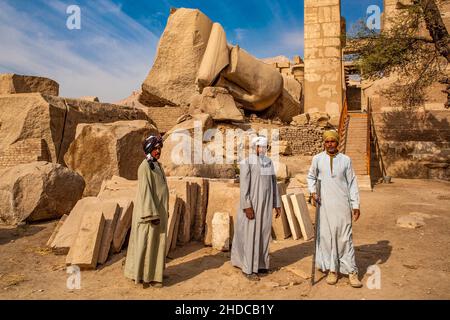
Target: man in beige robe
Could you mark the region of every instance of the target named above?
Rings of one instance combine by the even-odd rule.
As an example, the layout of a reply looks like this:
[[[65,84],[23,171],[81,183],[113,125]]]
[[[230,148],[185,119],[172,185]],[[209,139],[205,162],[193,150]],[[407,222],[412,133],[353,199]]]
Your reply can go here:
[[[143,146],[146,157],[138,168],[138,188],[134,206],[131,231],[127,253],[124,273],[126,277],[135,281],[136,283],[143,282],[145,287],[148,284],[157,287],[161,287],[163,280],[163,271],[165,267],[165,253],[168,213],[168,200],[169,196],[167,183],[165,175],[161,165],[157,161],[160,157],[162,145],[162,137],[150,136],[143,142]]]

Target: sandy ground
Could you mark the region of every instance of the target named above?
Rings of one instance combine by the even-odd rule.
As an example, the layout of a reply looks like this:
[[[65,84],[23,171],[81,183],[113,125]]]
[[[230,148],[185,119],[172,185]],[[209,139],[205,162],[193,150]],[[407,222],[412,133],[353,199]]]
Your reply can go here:
[[[351,289],[346,278],[341,278],[336,286],[327,285],[323,278],[314,287],[305,279],[310,272],[311,265],[312,243],[299,240],[272,241],[271,246],[271,266],[274,271],[257,282],[250,282],[241,275],[240,271],[229,264],[229,253],[217,252],[198,243],[192,243],[174,251],[167,265],[165,287],[144,289],[123,277],[124,251],[110,258],[106,265],[95,271],[82,271],[81,276],[81,289],[67,289],[68,276],[64,264],[65,256],[57,256],[47,250],[45,244],[56,225],[56,221],[17,227],[0,227],[0,299],[7,299],[450,299],[450,194],[450,183],[434,181],[395,179],[392,184],[377,185],[373,192],[361,191],[362,205],[362,217],[354,226],[354,241],[357,261],[364,287],[360,289]],[[419,212],[435,216],[425,220],[426,225],[418,229],[407,229],[396,226],[396,218],[412,212]],[[376,265],[380,271],[380,289],[369,289],[367,285],[374,277],[366,271],[370,265]]]

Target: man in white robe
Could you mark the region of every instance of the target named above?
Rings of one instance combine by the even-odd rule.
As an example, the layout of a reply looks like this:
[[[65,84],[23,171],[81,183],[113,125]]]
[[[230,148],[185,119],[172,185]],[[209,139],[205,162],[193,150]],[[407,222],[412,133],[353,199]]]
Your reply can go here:
[[[355,260],[355,254],[352,239],[352,214],[356,223],[360,215],[360,203],[357,179],[353,169],[351,159],[338,151],[339,136],[336,131],[331,130],[324,133],[325,150],[313,157],[312,163],[307,178],[308,188],[313,200],[313,204],[319,211],[318,220],[315,225],[318,230],[316,242],[316,267],[328,273],[326,280],[328,284],[333,285],[337,283],[339,273],[349,275],[350,286],[360,288],[362,285],[358,278],[358,271]],[[316,189],[320,184],[320,190]]]
[[[257,137],[252,140],[252,146],[256,152],[251,155],[240,163],[240,208],[238,212],[234,230],[234,235],[232,243],[231,260],[232,265],[241,269],[245,276],[250,280],[255,281],[259,280],[258,273],[267,273],[269,269],[269,244],[271,236],[272,218],[273,209],[275,209],[277,219],[281,211],[281,199],[278,190],[275,172],[272,160],[265,155],[267,148],[267,138],[263,137]]]

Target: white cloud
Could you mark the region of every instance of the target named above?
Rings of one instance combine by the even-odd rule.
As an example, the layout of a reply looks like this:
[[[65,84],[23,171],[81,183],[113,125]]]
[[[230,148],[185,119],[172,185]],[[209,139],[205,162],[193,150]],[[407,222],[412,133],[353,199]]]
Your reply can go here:
[[[303,52],[304,46],[304,34],[303,30],[298,29],[300,30],[289,31],[282,33],[280,39],[280,45],[285,49],[288,51],[294,51]]]
[[[291,59],[296,55],[303,56],[304,48],[303,32],[302,28],[288,28],[284,26],[270,26],[265,30],[247,30],[245,39],[244,37],[242,41],[236,41],[240,46],[252,54],[259,58],[268,58],[283,55]]]
[[[141,85],[151,67],[156,49],[158,38],[153,34],[123,12],[120,7],[107,0],[87,1],[86,5],[81,6],[81,30],[67,30],[66,25],[66,8],[70,3],[58,0],[46,2],[26,2],[29,6],[25,12],[5,1],[0,4],[0,42],[2,46],[0,53],[0,72],[11,72],[45,76],[60,82],[60,96],[75,97],[90,95],[97,96],[103,101],[114,102],[127,96]]]
[[[245,38],[248,32],[246,29],[241,28],[238,28],[234,29],[234,31],[235,36],[234,39],[237,41],[243,41]]]

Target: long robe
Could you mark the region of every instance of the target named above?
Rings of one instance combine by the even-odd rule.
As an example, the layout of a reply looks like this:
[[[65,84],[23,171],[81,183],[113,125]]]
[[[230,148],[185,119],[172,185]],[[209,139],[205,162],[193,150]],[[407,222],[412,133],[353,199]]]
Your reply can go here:
[[[240,268],[244,273],[248,274],[257,273],[259,269],[269,269],[269,244],[271,236],[272,218],[273,208],[277,208],[281,206],[281,200],[278,191],[275,173],[272,162],[269,157],[252,155],[240,163],[240,207],[238,211],[234,230],[234,235],[232,243],[231,260],[232,265]],[[252,207],[255,213],[255,219],[251,220],[246,217],[244,209]]]
[[[138,283],[141,281],[148,283],[152,281],[158,282],[162,282],[163,278],[163,271],[165,267],[165,253],[168,213],[168,202],[169,194],[165,174],[159,163],[155,162],[153,171],[146,159],[139,166],[138,173],[138,189],[134,205],[131,230],[124,273],[126,277],[131,279]],[[150,221],[160,219],[160,225],[153,225]]]
[[[320,182],[320,189],[321,203],[318,207],[319,213],[319,217],[317,222],[318,228],[318,235],[316,243],[316,266],[324,271],[328,270],[334,272],[339,272],[343,274],[347,274],[358,271],[355,261],[355,256],[352,238],[352,209],[359,209],[360,202],[357,179],[352,166],[351,159],[346,155],[339,153],[335,156],[331,157],[324,151],[313,157],[312,164],[309,170],[307,178],[308,188],[310,193],[317,193],[316,187],[318,179]]]

